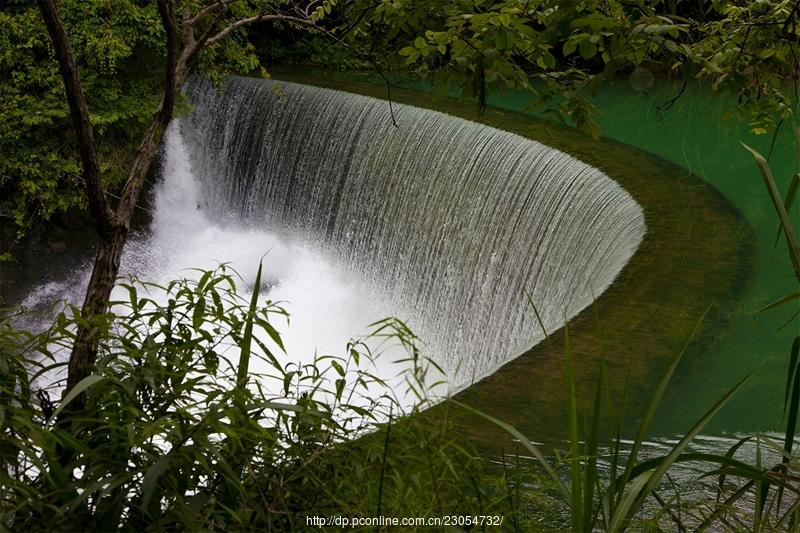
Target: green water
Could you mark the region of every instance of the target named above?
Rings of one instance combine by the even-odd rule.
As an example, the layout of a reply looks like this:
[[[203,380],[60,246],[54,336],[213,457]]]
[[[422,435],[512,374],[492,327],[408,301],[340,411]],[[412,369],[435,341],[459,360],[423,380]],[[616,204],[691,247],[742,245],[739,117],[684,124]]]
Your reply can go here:
[[[786,323],[800,308],[800,304],[792,304],[764,313],[756,313],[763,306],[798,288],[790,263],[784,239],[774,246],[778,224],[777,217],[760,174],[751,156],[739,143],[744,142],[766,155],[772,150],[769,160],[780,190],[785,194],[791,175],[798,170],[795,138],[788,124],[779,129],[773,145],[772,134],[758,136],[749,132],[746,121],[735,116],[735,100],[729,96],[715,95],[706,87],[689,86],[668,110],[658,111],[679,92],[680,82],[662,81],[646,93],[635,92],[626,82],[609,83],[599,91],[593,101],[600,111],[598,119],[603,135],[649,152],[677,164],[711,184],[739,209],[752,227],[756,238],[754,268],[737,297],[727,302],[708,302],[712,305],[733,306],[731,322],[719,327],[713,343],[689,350],[687,360],[668,391],[654,429],[655,436],[683,433],[736,383],[750,371],[755,371],[753,377],[707,427],[705,434],[732,434],[781,430],[785,381],[792,339],[800,333],[800,318]],[[530,93],[512,92],[490,96],[490,106],[523,112],[531,105]],[[398,85],[426,92],[430,88],[420,81],[404,79]],[[800,229],[800,205],[789,213]],[[677,195],[691,194],[691,191],[676,191]]]
[[[746,123],[725,116],[736,107],[733,99],[713,96],[702,87],[690,87],[669,110],[659,113],[657,109],[677,93],[677,85],[665,82],[646,94],[635,92],[624,83],[606,86],[597,96],[595,102],[601,112],[599,120],[604,135],[647,151],[678,164],[712,184],[743,213],[753,228],[757,239],[755,270],[736,302],[733,319],[719,334],[714,343],[688,362],[680,379],[673,384],[665,401],[656,431],[665,434],[684,431],[737,381],[752,369],[756,369],[754,377],[708,427],[710,434],[780,430],[785,378],[792,338],[800,332],[800,319],[779,330],[799,306],[791,305],[761,314],[755,312],[764,305],[797,288],[784,242],[773,248],[777,227],[777,218],[761,177],[751,157],[738,143],[744,141],[765,154],[769,151],[772,136],[757,136],[749,133]],[[794,137],[788,126],[779,130],[770,160],[779,187],[785,192],[792,173],[797,171]],[[531,102],[528,94],[513,93],[491,98],[490,105],[521,111]],[[800,227],[800,209],[795,208],[790,215]]]

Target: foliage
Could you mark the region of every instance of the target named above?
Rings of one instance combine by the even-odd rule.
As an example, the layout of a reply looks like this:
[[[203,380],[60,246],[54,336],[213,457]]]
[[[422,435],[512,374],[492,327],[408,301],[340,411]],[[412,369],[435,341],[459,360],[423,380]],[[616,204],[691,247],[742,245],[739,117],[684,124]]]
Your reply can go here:
[[[412,43],[399,51],[409,65],[417,65],[419,70],[432,72],[432,80],[440,96],[452,85],[458,85],[471,92],[482,109],[491,90],[522,89],[533,93],[532,110],[546,112],[559,121],[568,121],[596,136],[600,133],[591,118],[595,111],[588,97],[592,85],[629,65],[636,67],[631,76],[632,84],[643,89],[652,85],[653,75],[641,65],[655,56],[678,53],[676,42],[687,30],[686,25],[662,18],[651,8],[639,9],[616,2],[562,2],[550,1],[522,3],[513,1],[487,2],[469,2],[454,1],[446,3],[439,18],[426,19]],[[419,9],[416,2],[410,9]]]
[[[40,221],[85,205],[85,195],[78,156],[62,82],[52,47],[36,3],[25,0],[12,0],[0,6],[0,153],[0,214],[12,219],[20,232],[28,231]],[[124,181],[144,132],[155,111],[163,85],[165,38],[155,3],[130,0],[96,1],[64,0],[59,6],[69,35],[84,88],[100,152],[105,187],[113,194]],[[204,53],[200,59],[203,70],[218,77],[225,72],[250,72],[259,66],[247,41],[236,36]]]
[[[715,16],[699,22],[693,31],[703,37],[692,44],[689,67],[696,66],[698,79],[709,81],[715,90],[720,90],[735,96],[739,104],[741,116],[748,118],[752,132],[762,134],[771,131],[781,122],[786,121],[791,125],[798,125],[798,84],[800,80],[800,13],[797,2],[788,0],[748,1],[725,2],[714,0],[708,8]]]
[[[531,109],[560,122],[569,122],[595,136],[600,135],[593,118],[596,112],[590,98],[594,89],[605,81],[624,74],[635,89],[644,92],[652,86],[658,74],[709,81],[714,89],[736,94],[743,114],[749,115],[753,131],[760,133],[773,129],[778,121],[793,119],[798,101],[787,83],[798,81],[797,42],[800,31],[797,4],[788,0],[737,1],[653,0],[626,3],[618,0],[593,0],[585,1],[541,0],[525,2],[514,0],[448,0],[444,2],[429,0],[382,0],[364,21],[354,39],[371,39],[371,35],[385,35],[389,54],[396,50],[417,73],[430,75],[435,94],[441,96],[456,87],[475,98],[481,110],[486,104],[488,94],[509,89],[524,89],[532,94]]]
[[[611,404],[619,406],[619,402],[609,402],[605,390],[605,366],[601,366],[590,412],[583,414],[578,412],[572,356],[567,333],[562,372],[569,401],[566,422],[570,428],[569,451],[553,465],[541,449],[512,426],[490,416],[464,406],[510,433],[540,464],[568,509],[571,532],[600,531],[617,532],[633,529],[686,531],[691,528],[730,531],[742,529],[757,531],[794,530],[800,517],[800,478],[794,474],[800,466],[790,444],[780,445],[766,437],[757,437],[757,446],[768,448],[782,460],[779,464],[765,468],[759,456],[740,459],[734,456],[752,437],[740,439],[725,453],[694,452],[689,448],[693,440],[748,379],[749,374],[733,387],[662,455],[648,457],[644,452],[648,432],[670,380],[694,334],[663,375],[640,422],[633,441],[625,442],[622,432],[627,394],[622,399],[622,411],[617,413],[607,411]],[[705,488],[705,494],[699,500],[685,497],[686,485],[675,485],[669,474],[681,463],[692,463],[697,471],[696,482],[711,478],[718,482]],[[608,432],[607,420],[616,421],[609,449],[601,447],[600,436]],[[600,471],[600,458],[608,465],[608,472]],[[791,442],[795,434],[793,428],[786,441]]]
[[[29,228],[36,216],[45,219],[83,204],[80,179],[81,170],[69,131],[69,115],[57,66],[51,59],[50,43],[34,2],[10,2],[0,10],[0,89],[0,149],[4,155],[0,162],[1,211],[14,219],[19,228]],[[157,91],[152,75],[159,65],[143,58],[159,57],[164,36],[135,30],[138,21],[151,21],[156,10],[129,3],[109,11],[96,4],[72,2],[66,12],[70,15],[67,21],[75,35],[76,55],[87,70],[83,80],[87,87],[94,119],[103,140],[102,149],[110,186],[122,180],[121,150],[134,141],[135,135],[153,112]]]
[[[58,351],[71,344],[80,312],[74,308],[65,309],[51,329],[38,335],[14,329],[7,316],[0,329],[0,427],[0,479],[4,488],[0,505],[0,523],[11,530],[214,529],[250,529],[283,531],[306,528],[306,516],[418,516],[503,514],[519,520],[519,494],[510,489],[531,479],[521,471],[489,479],[472,449],[453,433],[451,417],[405,417],[428,404],[424,395],[413,409],[404,413],[389,387],[368,372],[374,357],[366,339],[350,342],[345,358],[321,354],[308,364],[280,362],[281,339],[271,323],[285,312],[272,303],[258,304],[258,288],[249,304],[237,294],[234,276],[225,269],[199,273],[199,279],[174,281],[165,287],[135,282],[124,285],[128,296],[94,325],[103,332],[98,368],[59,403],[51,403],[49,392],[59,383],[48,384],[58,369]],[[416,351],[415,340],[402,323],[391,318],[376,325],[381,339]],[[87,410],[74,416],[71,425],[56,425],[57,414],[82,390],[88,394]],[[411,369],[407,381],[423,391]]]
[[[468,0],[356,0],[349,2],[310,2],[319,31],[299,34],[297,25],[265,22],[249,32],[238,31],[201,53],[197,67],[218,80],[225,72],[259,72],[255,53],[271,60],[295,62],[306,60],[344,68],[411,68],[430,77],[438,97],[457,87],[484,107],[490,94],[512,88],[531,92],[531,109],[555,121],[570,123],[597,137],[592,91],[604,81],[624,74],[636,90],[647,90],[661,74],[709,82],[715,89],[735,95],[754,132],[768,132],[782,121],[796,122],[797,44],[800,14],[791,0],[734,1],[654,0],[633,3],[616,0],[566,1]],[[0,147],[5,155],[0,162],[0,214],[12,219],[21,233],[37,223],[86,204],[68,114],[50,43],[35,5],[27,0],[11,0],[0,7]],[[119,188],[161,93],[165,52],[163,32],[154,3],[131,0],[91,1],[64,0],[59,7],[75,52],[100,147],[106,188],[113,194]],[[225,22],[267,11],[303,12],[299,3],[280,0],[240,1],[229,2]],[[178,13],[195,12],[206,3],[187,0],[178,3]]]

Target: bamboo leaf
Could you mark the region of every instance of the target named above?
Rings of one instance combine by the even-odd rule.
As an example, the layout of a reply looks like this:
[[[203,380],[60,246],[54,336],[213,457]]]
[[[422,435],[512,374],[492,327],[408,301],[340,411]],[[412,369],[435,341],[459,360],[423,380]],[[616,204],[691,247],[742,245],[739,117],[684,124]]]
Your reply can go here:
[[[53,413],[50,418],[52,420],[56,420],[63,409],[78,396],[89,388],[97,383],[106,379],[105,376],[97,375],[91,375],[84,378],[73,387],[62,401],[57,409]]]
[[[142,510],[146,511],[155,490],[159,478],[166,470],[169,465],[171,457],[168,453],[159,457],[157,461],[150,466],[145,473],[142,483],[142,493],[141,506]]]
[[[795,235],[793,226],[777,187],[770,167],[765,158],[759,152],[742,142],[743,147],[749,151],[756,161],[765,183],[776,211],[779,217],[782,229],[786,237],[791,261],[797,278],[800,280],[800,246]]]
[[[255,317],[260,288],[263,263],[260,262],[256,277],[252,296],[245,324],[244,334],[240,344],[241,349],[237,372],[237,387],[243,388],[247,381],[249,373],[249,364],[253,334],[253,325]]]

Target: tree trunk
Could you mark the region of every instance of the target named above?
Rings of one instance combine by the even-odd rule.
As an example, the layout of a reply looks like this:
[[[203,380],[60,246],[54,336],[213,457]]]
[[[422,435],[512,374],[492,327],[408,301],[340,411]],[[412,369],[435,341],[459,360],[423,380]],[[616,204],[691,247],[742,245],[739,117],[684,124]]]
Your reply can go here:
[[[130,176],[115,214],[115,224],[99,230],[100,243],[82,309],[82,318],[88,322],[79,327],[69,360],[67,384],[64,390],[64,396],[78,383],[93,371],[97,356],[99,335],[97,320],[102,320],[108,308],[111,294],[119,272],[122,253],[127,240],[135,203],[149,169],[156,155],[172,112],[165,111],[163,101],[144,137],[130,172]],[[76,397],[62,413],[62,418],[67,418],[85,406],[86,396],[82,393]]]
[[[90,373],[94,365],[98,346],[98,329],[94,319],[103,315],[107,310],[112,290],[119,272],[121,256],[129,233],[127,224],[116,225],[100,234],[100,243],[82,309],[82,316],[89,323],[79,326],[68,367],[68,377],[65,391],[69,391]],[[83,394],[74,400],[75,404],[73,411],[80,409],[85,403],[85,398]]]

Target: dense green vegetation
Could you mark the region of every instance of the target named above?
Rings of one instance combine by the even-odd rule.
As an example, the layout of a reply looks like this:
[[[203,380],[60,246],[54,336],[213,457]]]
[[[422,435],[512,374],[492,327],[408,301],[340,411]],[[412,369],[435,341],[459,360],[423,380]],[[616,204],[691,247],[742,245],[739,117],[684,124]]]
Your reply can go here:
[[[597,135],[590,95],[604,81],[622,76],[641,91],[650,87],[656,75],[702,81],[736,98],[755,131],[767,132],[796,116],[798,14],[795,3],[785,0],[750,2],[651,0],[646,2],[500,1],[384,1],[324,2],[328,13],[311,33],[292,22],[263,22],[233,33],[221,43],[202,51],[197,65],[204,73],[218,76],[228,72],[263,75],[267,61],[312,62],[328,66],[385,71],[411,71],[429,76],[441,96],[456,86],[483,106],[488,93],[514,88],[528,89],[536,95],[535,108],[555,120],[570,122]],[[86,204],[74,139],[69,133],[69,115],[52,49],[37,7],[27,0],[10,0],[0,10],[0,89],[0,146],[6,155],[0,163],[0,212],[24,232],[55,215]],[[141,138],[159,102],[166,49],[155,3],[118,0],[111,2],[61,2],[60,7],[79,66],[99,144],[108,193],[118,194]],[[260,9],[294,14],[294,2],[274,1],[246,8],[234,1],[226,20],[246,17]],[[179,2],[178,11],[191,10],[201,2]]]
[[[235,277],[224,269],[161,287],[130,282],[126,299],[107,309],[120,255],[104,271],[108,283],[81,307],[67,307],[45,333],[30,333],[15,327],[13,312],[0,320],[0,481],[0,527],[12,530],[67,529],[303,529],[312,515],[381,516],[503,515],[505,529],[522,530],[540,526],[618,531],[628,528],[794,529],[799,524],[800,503],[793,446],[800,401],[799,336],[790,349],[786,391],[787,428],[785,441],[758,440],[783,458],[776,466],[734,458],[743,441],[721,455],[689,453],[686,446],[731,395],[727,395],[664,457],[640,458],[638,454],[675,364],[659,386],[626,460],[619,421],[614,422],[610,477],[598,471],[597,460],[609,413],[603,413],[604,377],[598,376],[594,412],[578,412],[568,347],[562,372],[571,406],[565,417],[571,436],[566,456],[550,457],[513,428],[495,420],[539,460],[535,470],[516,459],[493,469],[454,428],[452,419],[418,416],[431,402],[414,371],[407,378],[420,394],[416,408],[402,413],[390,389],[363,369],[372,355],[359,340],[346,347],[344,357],[321,357],[309,366],[279,364],[266,340],[282,347],[270,318],[284,311],[273,305],[258,307],[258,281],[250,303],[237,296]],[[490,92],[522,88],[536,95],[535,111],[598,136],[590,94],[602,82],[622,75],[638,90],[647,90],[658,75],[698,80],[737,99],[754,132],[769,133],[785,124],[797,128],[799,4],[787,1],[494,1],[213,2],[112,0],[91,2],[10,0],[0,10],[0,213],[20,235],[60,214],[89,209],[102,240],[120,254],[130,228],[130,216],[167,121],[184,107],[173,93],[192,71],[218,79],[230,72],[265,75],[262,59],[318,62],[379,71],[404,70],[429,76],[439,97],[458,87],[482,109]],[[669,487],[669,468],[686,461],[698,462],[719,489],[703,502],[682,501],[680,487]],[[778,191],[764,157],[754,154],[777,212],[795,271],[800,281],[800,255],[789,212],[795,193]],[[376,332],[400,344],[416,359],[416,339],[400,321],[386,320]],[[51,398],[43,385],[65,367],[55,356],[72,353],[63,398]],[[42,22],[48,5],[58,7],[69,46],[53,46],[59,33]],[[77,65],[85,109],[74,93],[63,99],[70,55]],[[251,368],[260,357],[283,394],[267,391]],[[774,305],[796,305],[799,292],[781,297]],[[91,135],[77,127],[82,117]]]
[[[53,402],[39,380],[51,381],[62,366],[54,354],[71,348],[81,310],[65,307],[50,330],[37,335],[15,329],[5,315],[0,331],[2,413],[0,527],[16,531],[63,530],[179,530],[234,529],[283,531],[307,528],[306,516],[418,516],[503,514],[507,520],[531,520],[518,514],[520,498],[532,499],[537,493],[520,495],[524,474],[488,477],[475,452],[452,431],[452,420],[412,417],[400,410],[393,391],[368,372],[373,355],[361,339],[342,349],[346,356],[321,355],[310,364],[280,363],[266,343],[273,342],[278,353],[283,343],[271,323],[286,312],[272,303],[257,304],[258,290],[249,303],[237,293],[236,274],[224,268],[200,274],[198,280],[180,280],[163,287],[135,282],[124,285],[128,294],[96,326],[103,331],[97,369],[62,400]],[[376,324],[375,336],[416,353],[416,338],[396,319]],[[55,421],[79,391],[90,395],[85,409],[74,414],[69,432]],[[423,359],[407,377],[407,384],[424,393],[415,374],[428,365]],[[415,410],[425,408],[430,401],[421,395]]]
[[[437,370],[421,356],[417,340],[402,322],[392,319],[377,323],[373,337],[402,346],[417,363],[404,378],[418,395],[414,408],[403,412],[393,390],[369,373],[370,362],[381,354],[370,352],[366,339],[355,339],[345,349],[345,356],[320,355],[310,364],[280,363],[282,342],[272,323],[286,311],[272,303],[258,304],[258,283],[249,303],[237,293],[237,275],[223,267],[162,286],[133,281],[121,284],[126,295],[95,325],[102,333],[97,368],[60,401],[52,401],[47,390],[58,390],[58,351],[70,350],[81,315],[77,307],[65,306],[50,330],[35,335],[14,327],[7,315],[0,324],[2,423],[0,444],[2,495],[0,510],[3,526],[12,530],[170,530],[235,529],[281,531],[306,529],[312,516],[374,517],[502,516],[505,530],[570,529],[574,531],[714,527],[760,530],[793,529],[800,512],[800,487],[791,473],[797,468],[790,444],[780,465],[753,463],[734,456],[749,437],[733,445],[727,454],[697,453],[688,448],[692,440],[741,385],[734,387],[664,456],[643,455],[644,440],[664,392],[682,354],[678,354],[662,380],[630,446],[622,447],[622,415],[607,412],[604,368],[598,377],[593,410],[585,416],[578,411],[569,346],[563,362],[564,383],[572,400],[564,421],[570,428],[569,449],[552,457],[508,424],[482,414],[517,439],[521,447],[498,467],[489,466],[454,425],[458,402],[438,406],[435,417],[419,414],[436,399],[419,377]],[[685,461],[699,464],[705,476],[719,480],[705,499],[680,499],[683,488],[670,483],[669,468]],[[89,396],[82,410],[73,413],[68,430],[57,417],[81,392]],[[617,434],[609,451],[601,445],[610,420]],[[795,385],[787,400],[796,417],[799,392]],[[759,445],[774,453],[782,445],[760,436]],[[609,474],[598,469],[600,455],[612,462]]]
[[[25,0],[10,0],[0,10],[0,145],[3,155],[0,162],[0,213],[24,232],[57,214],[86,206],[85,188],[61,78],[41,15],[35,3]],[[65,24],[69,29],[76,61],[79,65],[101,157],[105,187],[112,193],[119,193],[145,130],[157,107],[162,86],[165,53],[164,34],[154,2],[91,2],[69,1],[61,4]],[[259,66],[252,49],[241,37],[230,40],[229,46],[219,47],[202,59],[208,73],[220,75],[226,72],[251,72]]]

